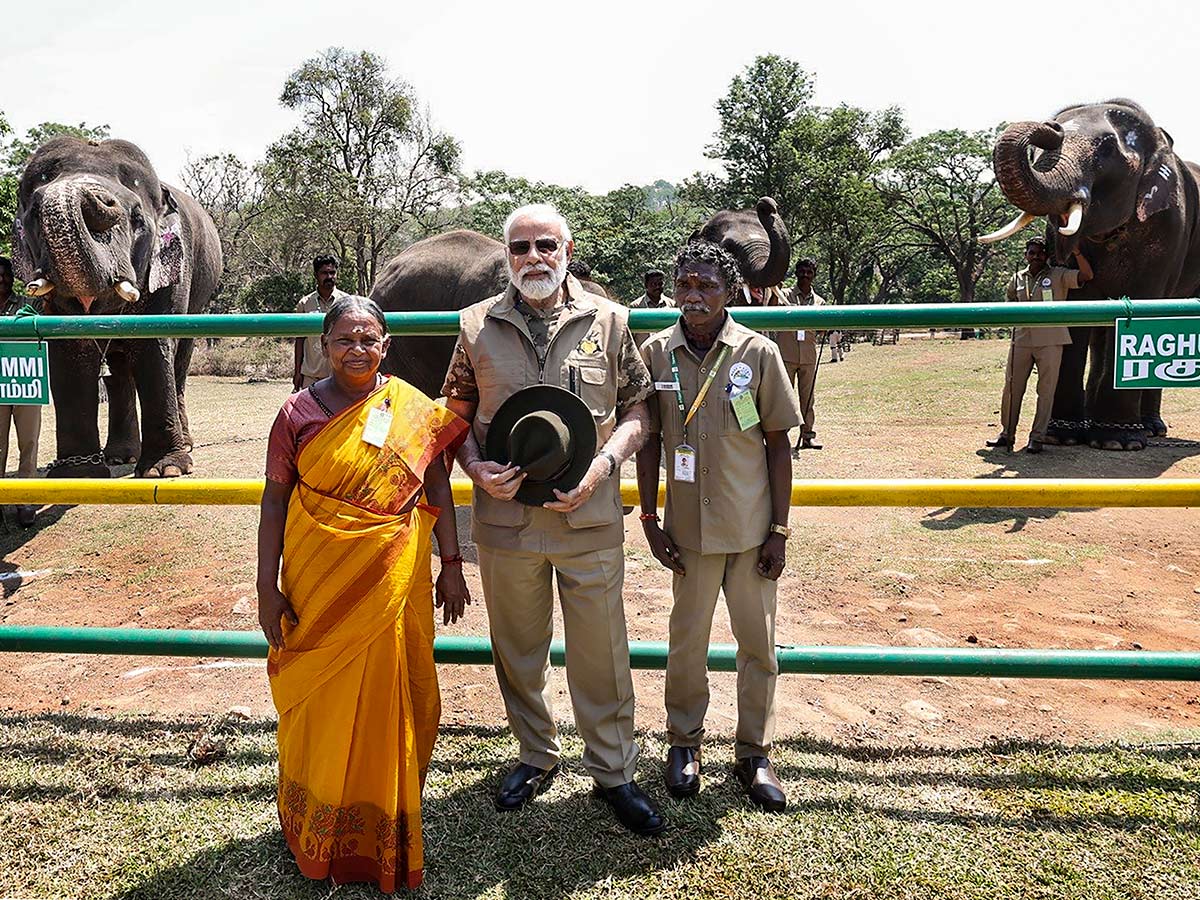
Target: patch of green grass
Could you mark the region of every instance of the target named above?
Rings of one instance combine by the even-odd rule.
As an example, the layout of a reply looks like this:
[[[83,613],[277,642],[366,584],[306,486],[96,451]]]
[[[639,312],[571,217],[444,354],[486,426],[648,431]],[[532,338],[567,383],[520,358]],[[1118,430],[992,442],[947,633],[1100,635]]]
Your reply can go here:
[[[767,815],[750,807],[729,775],[732,746],[716,739],[707,745],[704,790],[690,802],[666,798],[659,782],[662,737],[644,735],[640,782],[662,803],[672,825],[664,837],[647,840],[629,836],[590,794],[590,780],[579,764],[580,742],[567,733],[565,774],[533,806],[512,815],[494,812],[490,798],[516,747],[504,728],[448,727],[442,730],[425,797],[426,881],[417,896],[445,898],[748,898],[1021,898],[1191,900],[1200,894],[1199,735],[1180,734],[1178,744],[1069,747],[1028,743],[947,750],[846,745],[808,739],[782,741],[773,756],[792,803],[786,815]],[[39,715],[0,720],[0,896],[51,898],[297,898],[378,896],[372,888],[311,883],[299,875],[279,834],[274,801],[275,758],[273,722],[246,722],[225,759],[201,768],[186,764],[184,753],[200,720]]]

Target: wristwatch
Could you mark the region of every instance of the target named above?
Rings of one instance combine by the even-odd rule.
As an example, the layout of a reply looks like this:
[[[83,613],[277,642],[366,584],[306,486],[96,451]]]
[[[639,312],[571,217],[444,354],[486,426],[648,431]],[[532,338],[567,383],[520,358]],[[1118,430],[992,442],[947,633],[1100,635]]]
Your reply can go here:
[[[601,450],[598,455],[603,457],[610,463],[610,472],[608,473],[608,477],[612,477],[617,472],[618,466],[615,456],[610,452],[606,450]]]
[[[770,532],[776,534],[783,536],[785,540],[789,538],[791,533],[790,527],[773,523],[770,527]]]

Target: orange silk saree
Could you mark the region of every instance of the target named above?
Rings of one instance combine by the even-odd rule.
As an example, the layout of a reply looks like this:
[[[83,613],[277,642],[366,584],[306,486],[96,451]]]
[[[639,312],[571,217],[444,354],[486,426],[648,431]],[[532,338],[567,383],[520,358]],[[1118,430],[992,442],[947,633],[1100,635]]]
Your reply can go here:
[[[422,879],[421,786],[432,752],[441,711],[433,657],[433,590],[430,560],[432,527],[437,510],[412,503],[420,494],[426,466],[464,432],[467,424],[399,379],[391,378],[367,398],[336,415],[302,446],[297,458],[299,481],[290,498],[282,554],[281,587],[297,614],[299,625],[284,624],[286,649],[269,653],[268,676],[278,716],[279,783],[278,806],[282,831],[301,871],[309,878],[376,882],[382,891],[417,887]],[[393,414],[383,448],[362,440],[368,415],[374,407]]]

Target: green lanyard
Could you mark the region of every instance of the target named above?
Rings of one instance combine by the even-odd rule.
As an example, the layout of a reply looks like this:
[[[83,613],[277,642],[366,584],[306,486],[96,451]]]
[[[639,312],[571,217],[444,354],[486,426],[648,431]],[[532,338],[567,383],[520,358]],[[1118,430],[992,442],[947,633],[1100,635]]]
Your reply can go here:
[[[672,374],[675,381],[675,387],[678,409],[683,419],[683,427],[685,431],[701,404],[729,352],[730,348],[726,343],[700,389],[689,411],[685,412],[685,402],[681,388],[681,383],[675,350],[670,350],[670,358]]]

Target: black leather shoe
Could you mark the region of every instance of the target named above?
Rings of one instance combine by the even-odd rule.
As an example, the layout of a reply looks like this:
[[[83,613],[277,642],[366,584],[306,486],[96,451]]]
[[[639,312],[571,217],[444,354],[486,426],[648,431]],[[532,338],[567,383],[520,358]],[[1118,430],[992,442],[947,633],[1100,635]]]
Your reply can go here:
[[[992,448],[1011,448],[1013,445],[1013,438],[1002,431],[996,439],[984,441],[986,446]]]
[[[1037,454],[1043,452],[1043,442],[1031,439],[1025,449],[1027,453]]]
[[[695,795],[700,789],[701,757],[700,748],[674,746],[669,749],[664,774],[665,784],[671,795],[677,798],[683,798]]]
[[[23,527],[27,528],[32,526],[35,522],[38,507],[31,505],[19,505],[17,508],[17,521]]]
[[[498,811],[514,811],[524,806],[549,786],[561,768],[557,763],[548,771],[521,762],[503,779],[495,799],[495,806]]]
[[[765,757],[750,757],[736,761],[734,772],[752,802],[769,812],[783,812],[786,808],[786,796],[769,760]]]
[[[638,835],[647,836],[659,834],[666,828],[666,821],[651,799],[634,781],[616,787],[606,788],[597,784],[593,791],[610,806],[621,824],[630,831]]]

